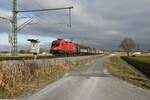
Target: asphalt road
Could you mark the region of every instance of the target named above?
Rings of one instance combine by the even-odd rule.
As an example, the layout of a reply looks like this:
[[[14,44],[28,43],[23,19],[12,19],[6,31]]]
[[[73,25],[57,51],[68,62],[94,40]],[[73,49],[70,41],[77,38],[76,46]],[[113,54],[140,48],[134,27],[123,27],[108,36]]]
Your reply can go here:
[[[33,94],[24,98],[26,100],[150,100],[150,91],[145,90],[138,88],[110,75],[104,67],[103,65],[104,63],[107,59],[107,57],[103,57],[93,60],[92,62],[78,68],[71,72],[66,74],[63,78],[51,84],[40,90],[40,91]]]

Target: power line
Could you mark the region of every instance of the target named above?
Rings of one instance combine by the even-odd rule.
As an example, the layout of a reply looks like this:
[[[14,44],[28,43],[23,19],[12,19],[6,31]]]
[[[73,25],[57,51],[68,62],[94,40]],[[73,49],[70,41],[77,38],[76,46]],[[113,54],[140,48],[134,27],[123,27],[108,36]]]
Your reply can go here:
[[[30,10],[16,10],[16,13],[20,13],[33,12],[41,12],[46,11],[59,10],[68,9],[72,9],[73,7],[72,5],[71,7],[67,7],[57,8],[46,9],[42,9]]]
[[[64,22],[66,21],[62,22],[53,23],[50,25],[55,25],[60,24],[65,25],[65,23],[67,27],[71,27],[71,10],[70,8],[68,14],[64,14],[62,15],[67,15],[69,20],[67,21],[69,22]],[[39,0],[31,0],[32,4],[37,5],[39,8],[44,9],[46,9],[37,1]],[[41,15],[38,15],[34,13],[34,15],[39,17]],[[59,16],[59,17],[63,14],[57,16]]]

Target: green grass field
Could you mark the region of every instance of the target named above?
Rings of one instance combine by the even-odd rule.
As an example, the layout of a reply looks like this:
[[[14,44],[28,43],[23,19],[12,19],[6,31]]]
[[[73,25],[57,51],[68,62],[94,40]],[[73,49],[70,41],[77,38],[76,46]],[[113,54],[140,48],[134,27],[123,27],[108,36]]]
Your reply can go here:
[[[127,57],[134,60],[135,60],[139,62],[141,62],[145,63],[150,64],[150,56],[137,56],[135,57]]]

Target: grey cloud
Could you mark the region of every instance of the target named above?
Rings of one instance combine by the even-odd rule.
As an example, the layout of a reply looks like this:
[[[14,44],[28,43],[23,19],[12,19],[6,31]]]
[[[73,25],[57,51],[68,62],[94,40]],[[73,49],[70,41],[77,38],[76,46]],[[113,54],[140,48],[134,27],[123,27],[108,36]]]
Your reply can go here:
[[[74,38],[75,41],[80,41],[84,40],[87,42],[83,42],[87,45],[91,45],[98,48],[103,48],[114,49],[118,48],[118,46],[121,40],[125,37],[131,37],[137,42],[141,45],[141,47],[145,49],[149,49],[150,45],[149,41],[150,39],[150,19],[149,21],[150,15],[150,1],[148,0],[79,0],[81,1],[75,0],[70,1],[68,0],[61,0],[57,2],[54,0],[42,0],[35,0],[35,1],[39,2],[34,4],[34,2],[30,0],[25,0],[27,1],[19,1],[19,9],[33,9],[37,8],[60,7],[65,6],[72,5],[75,7],[72,11],[72,29],[65,27],[68,22],[67,10],[61,11],[56,11],[40,13],[34,13],[29,15],[32,16],[38,16],[34,18],[36,18],[38,23],[37,24],[29,25],[19,33],[26,34],[32,34],[44,36],[50,36],[68,38]],[[5,32],[5,28],[7,33],[7,27],[6,29],[1,23],[0,25],[0,32]],[[4,3],[9,3],[3,0],[0,0],[0,2],[2,1]],[[28,15],[26,14],[22,14],[26,16]]]

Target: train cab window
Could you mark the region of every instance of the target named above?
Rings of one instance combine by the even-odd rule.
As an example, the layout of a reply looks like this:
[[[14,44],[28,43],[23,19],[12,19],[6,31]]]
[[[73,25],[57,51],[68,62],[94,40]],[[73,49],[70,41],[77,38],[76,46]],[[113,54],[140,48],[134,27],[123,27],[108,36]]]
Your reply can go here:
[[[52,45],[52,47],[59,46],[59,43],[57,42],[53,42]]]

